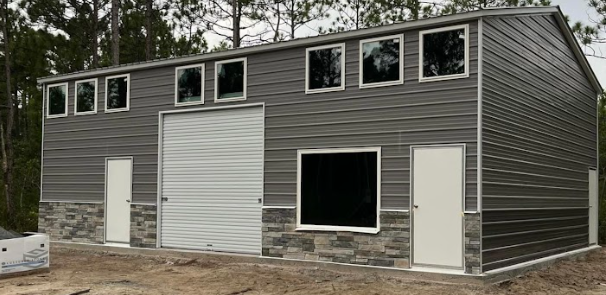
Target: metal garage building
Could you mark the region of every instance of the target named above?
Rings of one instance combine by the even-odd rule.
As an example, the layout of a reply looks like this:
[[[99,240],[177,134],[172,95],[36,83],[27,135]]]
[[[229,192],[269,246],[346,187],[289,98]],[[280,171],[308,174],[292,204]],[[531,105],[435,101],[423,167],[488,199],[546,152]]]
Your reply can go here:
[[[42,78],[45,99],[43,129],[42,186],[38,229],[56,241],[154,248],[170,248],[250,254],[266,257],[454,273],[482,274],[530,264],[593,248],[597,242],[597,96],[602,90],[557,6],[507,9],[491,9],[226,51],[91,70]]]

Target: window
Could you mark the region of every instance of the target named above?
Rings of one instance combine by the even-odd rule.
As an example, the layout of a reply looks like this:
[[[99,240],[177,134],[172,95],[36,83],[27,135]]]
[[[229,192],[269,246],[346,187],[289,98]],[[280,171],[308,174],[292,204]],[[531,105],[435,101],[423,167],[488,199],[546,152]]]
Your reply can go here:
[[[76,97],[75,98],[75,115],[95,114],[97,111],[97,79],[88,79],[90,80],[77,81],[75,84]]]
[[[204,104],[204,64],[199,65],[177,67],[175,70],[175,105],[181,105]]]
[[[360,41],[360,88],[378,87],[383,86],[394,85],[403,83],[403,35],[396,35]]]
[[[130,107],[130,74],[125,74],[127,75],[123,75],[108,77],[106,77],[106,91],[105,95],[106,103],[106,107],[105,112],[108,113],[113,112],[128,111]]]
[[[306,51],[306,93],[314,93],[345,90],[345,44],[339,44],[337,45],[332,45],[309,48]]]
[[[49,85],[47,88],[47,118],[66,117],[68,112],[68,106],[67,102],[68,94],[68,83],[64,83],[60,84]]]
[[[299,150],[298,158],[297,230],[314,230],[347,231],[371,233],[377,233],[379,229],[380,187],[380,148],[360,148],[354,149]]]
[[[217,62],[215,64],[215,102],[231,101],[246,100],[247,68],[247,58],[241,58],[239,59],[235,59]]]
[[[455,26],[424,31],[420,31],[420,82],[461,78],[468,77],[469,73],[468,69],[469,65],[468,38],[468,25]]]

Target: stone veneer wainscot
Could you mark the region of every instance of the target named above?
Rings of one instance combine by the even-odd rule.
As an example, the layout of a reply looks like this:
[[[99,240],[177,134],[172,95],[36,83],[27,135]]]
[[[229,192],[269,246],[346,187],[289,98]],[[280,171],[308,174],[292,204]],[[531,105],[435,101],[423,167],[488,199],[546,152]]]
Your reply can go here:
[[[52,241],[59,241],[102,244],[104,241],[104,203],[73,203],[51,202],[41,202],[39,206],[38,227],[38,232],[48,234]]]
[[[266,208],[263,212],[263,226],[262,230],[263,242],[262,255],[269,257],[354,264],[402,268],[409,268],[409,212],[381,212],[380,219],[380,233],[374,234],[327,231],[295,231],[296,221],[296,209]]]

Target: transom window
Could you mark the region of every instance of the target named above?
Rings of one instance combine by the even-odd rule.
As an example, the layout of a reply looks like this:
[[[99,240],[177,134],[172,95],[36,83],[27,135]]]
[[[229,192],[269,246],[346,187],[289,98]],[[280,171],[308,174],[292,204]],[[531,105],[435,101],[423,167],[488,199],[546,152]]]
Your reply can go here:
[[[462,25],[423,31],[420,32],[420,81],[430,81],[452,79],[468,77],[469,58],[468,45],[468,25]]]
[[[247,58],[240,58],[238,59],[226,60],[215,63],[215,102],[246,100],[247,76]]]
[[[68,94],[68,85],[69,84],[65,83],[60,84],[48,85],[47,90],[47,118],[66,117],[68,112],[68,106],[67,102]]]
[[[360,148],[354,149],[300,150],[298,156],[299,169],[298,173],[299,189],[297,197],[298,206],[297,223],[297,230],[314,230],[347,231],[374,233],[379,231],[378,211],[380,207],[380,148]]]
[[[106,93],[105,91],[106,108],[105,113],[113,112],[128,111],[130,107],[130,75],[128,74],[115,76],[106,77]]]
[[[403,83],[403,68],[402,64],[403,42],[403,35],[396,35],[360,41],[360,88],[371,87],[385,86]]]
[[[77,81],[75,84],[76,97],[75,98],[75,115],[94,114],[97,112],[97,79],[90,79],[88,80]]]
[[[190,66],[178,67],[175,70],[175,104],[178,105],[204,104],[204,64]]]
[[[309,48],[306,51],[306,93],[314,93],[345,90],[345,44],[338,44]]]

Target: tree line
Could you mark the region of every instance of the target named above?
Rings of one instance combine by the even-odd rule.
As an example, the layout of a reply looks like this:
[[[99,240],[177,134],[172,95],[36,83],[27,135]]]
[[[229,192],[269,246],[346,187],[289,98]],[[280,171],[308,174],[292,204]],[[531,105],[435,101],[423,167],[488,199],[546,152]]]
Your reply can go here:
[[[358,29],[442,15],[495,7],[551,5],[549,0],[269,0],[0,0],[0,158],[2,191],[0,190],[0,225],[20,231],[37,229],[37,215],[40,192],[40,162],[41,148],[42,90],[35,80],[40,77],[129,63],[194,54],[293,39],[306,36]],[[588,0],[587,4],[594,8],[602,18],[595,23],[573,25],[576,35],[586,47],[603,41],[606,9],[605,0]]]

